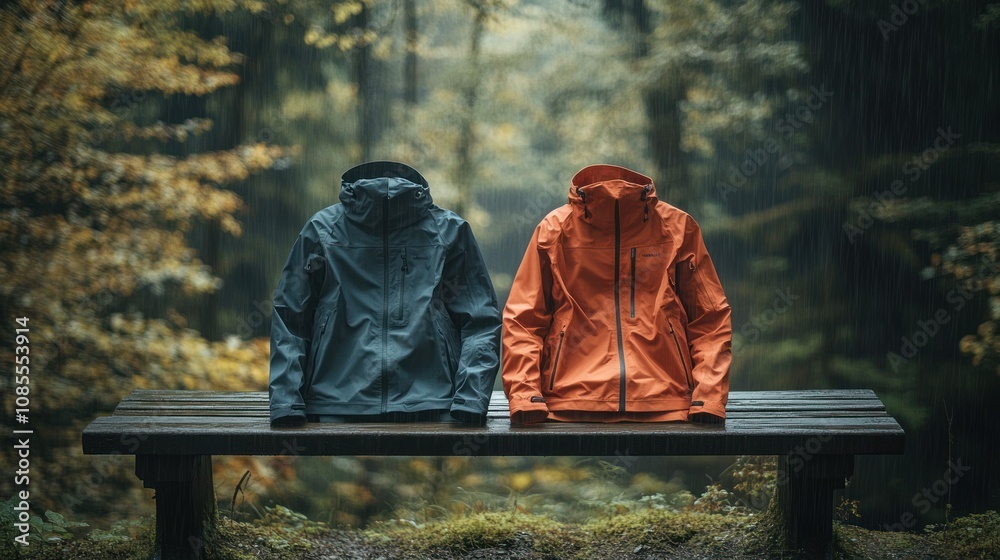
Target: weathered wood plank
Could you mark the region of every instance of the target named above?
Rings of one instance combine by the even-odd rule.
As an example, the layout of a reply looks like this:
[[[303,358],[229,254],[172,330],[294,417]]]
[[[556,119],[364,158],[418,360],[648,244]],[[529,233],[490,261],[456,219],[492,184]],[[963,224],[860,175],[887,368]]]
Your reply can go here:
[[[266,392],[174,391],[134,391],[121,403],[113,416],[96,419],[83,433],[85,453],[117,453],[261,455],[287,454],[289,442],[296,442],[296,452],[305,455],[612,455],[626,452],[633,455],[783,454],[799,446],[810,446],[810,454],[834,454],[897,453],[902,451],[903,431],[871,390],[761,391],[731,393],[725,426],[709,426],[685,423],[551,423],[525,428],[512,428],[507,417],[507,404],[502,392],[494,392],[486,427],[433,424],[311,424],[296,430],[274,430],[268,426],[268,404]]]
[[[620,424],[549,423],[525,428],[512,428],[506,420],[491,420],[482,428],[432,424],[312,424],[300,429],[272,430],[265,419],[230,419],[207,426],[193,418],[167,417],[148,419],[121,417],[103,417],[94,421],[83,432],[84,453],[263,455],[289,454],[291,448],[302,455],[681,455],[783,454],[797,446],[815,450],[815,454],[881,454],[902,452],[902,429],[891,419],[855,419],[863,421],[826,427],[804,422],[765,425],[755,422],[729,422],[724,426],[709,426],[685,423],[628,424],[626,431]]]
[[[829,390],[825,391],[808,391],[809,399],[793,391],[756,392],[732,393],[726,410],[733,413],[746,411],[763,412],[817,411],[870,410],[884,411],[884,406],[871,390]],[[232,410],[237,414],[257,410],[267,410],[268,402],[265,392],[174,391],[135,391],[124,399],[116,409],[115,414],[158,414],[178,408],[189,411]],[[507,402],[502,392],[496,391],[489,409],[490,416],[499,416],[507,412]]]
[[[878,400],[856,399],[835,401],[831,399],[822,400],[799,401],[792,404],[780,401],[740,401],[730,402],[727,406],[727,410],[741,410],[775,408],[798,410],[811,410],[822,409],[839,410],[845,408],[869,408],[878,410],[885,408]],[[204,408],[208,407],[223,408],[232,407],[238,409],[246,408],[267,409],[270,404],[266,401],[208,400],[161,400],[157,401],[131,401],[120,405],[117,410],[125,410],[158,409],[170,407],[189,407]],[[506,401],[501,402],[491,402],[489,409],[494,410],[508,410]]]
[[[217,417],[248,417],[253,418],[268,417],[267,409],[256,408],[240,409],[215,409],[207,407],[199,410],[186,410],[174,408],[154,409],[136,409],[116,412],[114,416],[148,416],[152,417],[173,416],[184,416],[210,418]],[[850,417],[889,417],[888,413],[883,410],[863,410],[821,411],[727,411],[727,419],[760,417],[789,418],[827,418]],[[488,414],[488,418],[507,418],[510,414],[505,410],[491,410]]]
[[[810,390],[739,391],[730,392],[730,401],[737,400],[742,398],[754,400],[768,399],[772,398],[780,399],[841,398],[860,398],[877,399],[877,395],[870,389],[816,389]],[[190,398],[201,398],[207,396],[212,399],[221,398],[229,398],[239,400],[244,400],[254,398],[267,401],[267,391],[206,391],[184,390],[135,390],[123,400],[172,398],[184,400]],[[493,391],[493,400],[505,400],[502,391]]]
[[[899,426],[891,416],[847,416],[835,418],[761,417],[730,418],[723,427],[724,431],[753,430],[813,429],[819,432],[825,430],[848,430],[865,428],[869,426]],[[162,416],[152,417],[119,415],[98,418],[102,423],[129,427],[140,426],[150,434],[156,434],[159,429],[170,431],[175,426],[197,427],[224,435],[223,426],[269,426],[267,418],[247,416],[219,417],[193,416]],[[681,422],[664,423],[660,422],[606,424],[597,422],[548,422],[544,424],[515,429],[531,430],[536,429],[562,430],[568,433],[589,432],[599,433],[627,431],[637,433],[650,432],[668,434],[687,429],[702,429],[704,425]],[[305,432],[311,432],[325,427],[363,432],[375,427],[390,428],[401,433],[460,428],[466,430],[483,429],[479,427],[429,422],[394,423],[390,422],[361,422],[338,424],[310,424],[294,430]],[[494,419],[487,422],[499,425],[510,423],[503,419]]]

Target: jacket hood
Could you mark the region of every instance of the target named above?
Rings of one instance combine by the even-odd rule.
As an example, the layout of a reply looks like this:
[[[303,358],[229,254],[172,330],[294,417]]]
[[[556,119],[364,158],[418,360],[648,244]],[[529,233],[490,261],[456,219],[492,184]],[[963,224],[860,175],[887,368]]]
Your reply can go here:
[[[651,205],[655,206],[657,199],[654,185],[651,178],[635,171],[616,165],[598,164],[588,166],[579,171],[572,179],[568,200],[577,215],[588,222],[601,227],[613,226],[615,218],[615,201],[619,203],[620,217],[629,222],[640,220],[644,222],[648,219]]]
[[[382,226],[387,222],[393,228],[408,225],[420,219],[433,204],[427,181],[421,174],[411,167],[401,163],[388,161],[378,161],[365,163],[351,168],[343,174],[339,198],[346,208],[348,218],[365,226]]]
[[[403,163],[390,161],[374,161],[357,165],[346,171],[342,176],[343,183],[353,183],[361,179],[383,178],[401,178],[422,186],[428,189],[429,186],[426,180],[417,170]]]

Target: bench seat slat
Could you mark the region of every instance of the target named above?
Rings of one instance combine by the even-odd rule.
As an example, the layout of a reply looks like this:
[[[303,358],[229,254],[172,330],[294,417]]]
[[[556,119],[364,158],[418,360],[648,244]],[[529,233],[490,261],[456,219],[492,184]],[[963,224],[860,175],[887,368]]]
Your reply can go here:
[[[159,414],[163,411],[184,410],[193,412],[217,410],[223,413],[229,410],[241,414],[247,411],[268,409],[267,393],[262,392],[178,391],[144,390],[135,391],[124,399],[116,409],[115,414]],[[753,411],[757,412],[824,411],[862,410],[885,411],[884,406],[871,390],[836,390],[832,391],[809,391],[810,396],[805,398],[794,392],[781,391],[767,392],[731,392],[727,412]],[[506,415],[507,403],[502,392],[496,391],[493,396],[489,409],[490,416]]]
[[[852,399],[836,400],[832,399],[790,400],[763,400],[731,399],[726,408],[770,407],[777,406],[789,408],[838,408],[846,406],[867,406],[877,408],[883,407],[877,399]],[[210,405],[223,407],[228,406],[244,407],[248,406],[259,407],[268,407],[269,403],[266,399],[252,400],[208,399],[196,400],[167,400],[145,401],[131,401],[120,404],[118,409],[151,408],[170,406],[201,406]],[[490,409],[507,409],[507,401],[501,398],[490,402]]]
[[[889,416],[885,410],[861,410],[844,410],[836,411],[832,410],[810,411],[768,410],[732,410],[727,412],[727,418],[764,417],[787,418],[797,417],[806,418],[819,418],[853,416],[865,416],[880,417]],[[269,416],[267,409],[218,409],[188,410],[172,408],[156,410],[136,410],[117,412],[115,416],[148,417],[176,416],[209,417],[250,417],[265,418]],[[488,412],[488,418],[509,418],[507,410],[492,410]]]
[[[279,455],[293,453],[304,455],[509,455],[684,455],[779,454],[798,445],[821,454],[880,454],[897,452],[902,449],[902,431],[893,419],[859,419],[827,425],[806,421],[765,423],[749,421],[729,421],[725,427],[686,424],[630,424],[628,433],[623,433],[619,424],[549,424],[527,428],[511,428],[506,420],[490,420],[485,428],[465,428],[428,424],[314,424],[302,429],[272,430],[264,419],[229,419],[206,426],[203,421],[188,417],[132,418],[119,416],[98,418],[85,429],[83,441],[85,453],[256,455]]]
[[[730,393],[730,400],[738,400],[742,398],[753,400],[772,399],[790,399],[794,400],[815,398],[830,399],[854,399],[858,398],[877,399],[877,395],[871,389],[831,389],[829,390],[786,390],[764,391],[734,391]],[[124,402],[135,400],[195,400],[201,398],[242,400],[253,399],[267,400],[267,391],[222,391],[200,390],[135,390],[124,398]],[[493,391],[493,399],[502,398],[503,391]]]
[[[85,429],[83,437],[85,453],[267,455],[283,454],[282,446],[294,441],[303,448],[296,452],[307,455],[561,455],[565,454],[586,455],[624,453],[651,455],[691,454],[781,454],[794,446],[821,443],[819,454],[901,453],[904,438],[902,430],[871,390],[764,391],[732,392],[727,409],[727,422],[723,427],[680,423],[551,423],[525,428],[510,428],[506,398],[501,391],[494,392],[485,428],[435,424],[311,424],[302,429],[272,430],[269,426],[267,392],[135,390],[122,401],[113,416],[98,418]]]
[[[136,409],[116,412],[114,416],[147,416],[154,417],[177,416],[202,417],[252,417],[257,418],[268,417],[268,410],[264,408],[247,408],[243,409],[231,408],[225,409],[206,407],[202,409],[180,409],[174,408],[152,409]],[[727,419],[757,417],[792,418],[790,417],[808,418],[867,417],[889,417],[888,413],[883,410],[828,410],[810,411],[766,410],[745,410],[727,411]],[[491,410],[488,414],[488,418],[508,418],[508,410]]]
[[[255,425],[269,427],[268,419],[260,417],[238,417],[168,416],[148,417],[113,416],[96,419],[104,424],[121,426],[123,430],[141,426],[144,431],[154,435],[162,430],[165,433],[174,426],[190,426],[224,435],[226,427]],[[754,429],[764,428],[778,430],[800,427],[821,430],[828,428],[847,428],[880,425],[894,426],[899,424],[890,416],[863,417],[827,417],[823,418],[777,417],[748,417],[729,420],[719,431],[731,432],[749,428]],[[569,433],[586,432],[620,432],[623,425],[627,425],[630,432],[671,433],[692,428],[699,430],[714,429],[714,427],[683,422],[679,423],[572,423],[552,422],[537,426],[524,427],[513,429],[530,430],[541,429],[564,430]],[[457,425],[433,423],[372,423],[309,424],[305,428],[285,431],[309,433],[324,427],[342,431],[346,430],[365,431],[374,426],[392,426],[394,431],[429,433],[454,429],[476,430],[478,428]],[[488,423],[509,424],[505,419],[489,419]]]

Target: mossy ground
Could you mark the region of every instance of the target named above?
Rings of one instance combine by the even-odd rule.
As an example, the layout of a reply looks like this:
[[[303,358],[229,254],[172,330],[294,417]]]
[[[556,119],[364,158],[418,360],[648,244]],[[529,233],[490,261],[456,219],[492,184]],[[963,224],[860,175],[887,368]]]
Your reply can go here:
[[[207,560],[280,560],[334,558],[368,559],[383,558],[433,558],[445,560],[464,558],[552,559],[617,558],[635,559],[668,558],[733,558],[754,559],[794,557],[793,553],[775,548],[769,536],[773,531],[767,516],[729,515],[654,510],[622,513],[580,524],[561,523],[548,517],[516,512],[488,512],[417,525],[409,522],[382,523],[361,531],[340,531],[285,513],[248,524],[221,518],[217,545],[205,555]],[[836,554],[839,559],[1000,559],[1000,516],[995,511],[961,518],[944,527],[920,533],[889,533],[838,524],[835,531]],[[95,530],[58,542],[37,542],[27,548],[19,548],[20,557],[36,559],[149,559],[153,543],[153,521],[145,519],[104,531]]]

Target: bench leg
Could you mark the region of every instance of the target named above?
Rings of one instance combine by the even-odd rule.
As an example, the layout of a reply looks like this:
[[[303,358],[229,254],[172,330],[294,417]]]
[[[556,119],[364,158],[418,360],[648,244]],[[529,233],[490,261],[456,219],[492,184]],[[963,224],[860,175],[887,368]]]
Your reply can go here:
[[[154,489],[156,502],[156,539],[154,560],[196,560],[202,558],[204,549],[215,539],[216,509],[210,455],[173,455],[167,456],[137,455],[136,460],[136,474],[144,483],[144,487]]]
[[[853,474],[854,460],[853,455],[814,455],[805,460],[800,456],[782,456],[778,458],[777,485],[777,500],[788,547],[803,550],[809,558],[832,558],[833,516],[833,494],[835,490],[844,488],[845,480]]]

